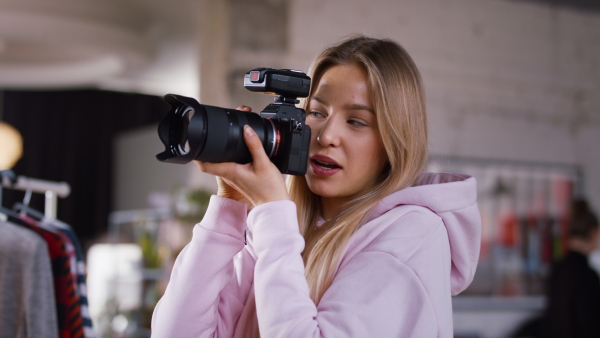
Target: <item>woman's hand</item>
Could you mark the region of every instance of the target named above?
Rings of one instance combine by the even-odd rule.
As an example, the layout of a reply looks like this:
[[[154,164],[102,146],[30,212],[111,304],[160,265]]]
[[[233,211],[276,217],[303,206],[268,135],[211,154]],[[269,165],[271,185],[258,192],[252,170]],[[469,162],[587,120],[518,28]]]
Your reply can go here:
[[[252,162],[244,165],[233,163],[220,163],[196,162],[202,171],[217,176],[218,187],[218,191],[217,195],[240,201],[255,206],[272,201],[289,199],[286,185],[282,175],[275,165],[271,162],[264,150],[262,143],[252,128],[246,125],[244,128],[244,140],[253,158]],[[240,106],[237,110],[251,111],[250,107]]]

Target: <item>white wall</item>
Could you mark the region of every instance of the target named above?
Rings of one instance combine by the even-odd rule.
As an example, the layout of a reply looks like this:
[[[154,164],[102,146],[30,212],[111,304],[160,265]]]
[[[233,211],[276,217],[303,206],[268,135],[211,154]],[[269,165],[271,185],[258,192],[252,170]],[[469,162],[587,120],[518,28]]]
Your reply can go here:
[[[401,43],[411,54],[422,71],[426,88],[430,122],[430,150],[435,154],[582,165],[586,180],[586,192],[600,211],[600,163],[600,151],[596,146],[600,141],[600,63],[600,16],[572,10],[553,8],[535,3],[491,0],[457,0],[453,1],[385,0],[355,1],[351,4],[342,0],[304,0],[292,2],[290,63],[303,67],[306,59],[315,55],[323,46],[351,33],[358,33],[391,38]]]

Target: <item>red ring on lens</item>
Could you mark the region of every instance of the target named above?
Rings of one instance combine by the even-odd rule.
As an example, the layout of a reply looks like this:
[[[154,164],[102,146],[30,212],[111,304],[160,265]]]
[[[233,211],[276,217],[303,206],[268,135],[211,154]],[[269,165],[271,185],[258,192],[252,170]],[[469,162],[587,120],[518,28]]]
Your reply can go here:
[[[269,156],[269,158],[273,158],[272,157],[277,155],[279,148],[281,137],[279,127],[280,126],[271,119],[272,118],[267,118],[271,123],[274,128],[275,136],[274,134],[275,141],[274,148]]]

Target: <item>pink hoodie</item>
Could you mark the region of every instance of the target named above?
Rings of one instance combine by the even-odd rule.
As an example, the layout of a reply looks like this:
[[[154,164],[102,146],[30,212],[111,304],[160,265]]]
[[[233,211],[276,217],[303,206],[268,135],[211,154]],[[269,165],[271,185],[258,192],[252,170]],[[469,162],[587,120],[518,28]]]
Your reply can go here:
[[[428,174],[424,173],[416,185],[391,194],[379,203],[364,225],[354,234],[340,262],[333,282],[317,307],[310,298],[301,255],[305,242],[298,230],[295,204],[290,201],[271,202],[255,208],[247,214],[245,205],[235,201],[213,196],[204,219],[195,227],[192,240],[177,258],[166,293],[155,308],[152,320],[152,337],[254,337],[259,322],[261,337],[453,337],[451,296],[463,291],[473,279],[478,259],[481,231],[481,221],[476,201],[476,183],[474,178],[457,174]],[[242,332],[248,325],[254,329]]]

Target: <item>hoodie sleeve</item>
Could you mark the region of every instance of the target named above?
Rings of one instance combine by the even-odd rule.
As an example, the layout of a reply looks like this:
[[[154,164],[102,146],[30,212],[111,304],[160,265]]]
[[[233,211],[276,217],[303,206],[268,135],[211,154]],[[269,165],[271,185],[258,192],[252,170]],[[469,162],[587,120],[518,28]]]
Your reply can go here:
[[[310,298],[301,253],[304,247],[304,241],[298,230],[295,205],[289,201],[279,201],[265,204],[254,209],[249,213],[248,226],[253,233],[254,247],[257,257],[255,269],[255,289],[257,313],[261,336],[266,337],[382,337],[390,336],[427,337],[437,336],[438,324],[432,301],[420,277],[412,267],[388,252],[366,248],[357,253],[340,267],[333,282],[317,307]],[[432,231],[427,242],[431,246],[447,245],[447,235],[442,227],[437,227],[438,231]],[[439,257],[442,262],[449,262]]]
[[[247,210],[245,204],[213,195],[203,220],[194,227],[192,241],[184,248],[177,258],[165,293],[154,309],[152,320],[152,337],[230,337],[242,310],[251,285],[252,266],[244,263],[234,268],[234,255],[243,260],[251,260],[249,254],[244,254],[244,233],[246,226]]]

